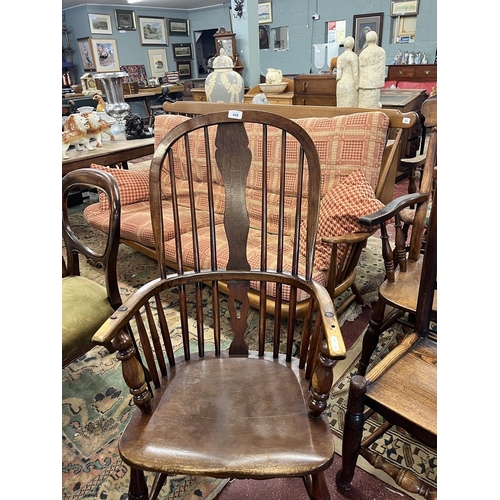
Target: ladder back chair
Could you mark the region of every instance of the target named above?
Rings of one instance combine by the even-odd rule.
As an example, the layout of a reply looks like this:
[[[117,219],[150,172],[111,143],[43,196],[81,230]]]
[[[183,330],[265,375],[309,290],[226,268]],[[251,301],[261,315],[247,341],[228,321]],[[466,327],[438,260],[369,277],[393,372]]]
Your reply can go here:
[[[121,206],[118,186],[114,177],[108,173],[88,168],[72,171],[62,178],[62,235],[66,250],[66,262],[63,256],[62,281],[62,367],[64,367],[97,345],[92,340],[93,336],[113,311],[122,304],[119,289],[116,269],[120,235],[120,216]],[[69,218],[68,205],[68,196],[77,189],[91,189],[96,188],[108,199],[109,215],[109,230],[105,247],[101,253],[91,248],[75,234]],[[80,257],[94,267],[103,269],[104,281],[103,285],[80,275]],[[109,350],[114,351],[109,341],[106,346]]]
[[[105,323],[93,339],[100,342],[112,340],[122,364],[124,377],[137,409],[119,441],[119,453],[130,469],[129,499],[156,499],[168,475],[175,474],[229,478],[302,477],[311,499],[330,499],[324,475],[334,458],[334,443],[324,411],[333,381],[334,362],[345,357],[345,348],[330,293],[311,278],[320,193],[320,165],[315,145],[304,129],[290,120],[268,112],[244,111],[240,112],[220,112],[192,118],[174,127],[162,140],[152,159],[150,174],[151,214],[161,277],[139,288]],[[292,308],[285,319],[279,306],[286,293],[293,306],[299,292],[309,294],[312,300],[307,315],[298,321]],[[174,222],[175,249],[165,248],[164,218]],[[251,281],[259,283],[261,302],[257,309],[250,306],[248,292]],[[248,145],[248,130],[261,135],[262,150],[253,157]],[[272,191],[279,194],[279,217],[272,221],[267,212]],[[271,287],[277,289],[275,315],[266,314],[266,292]],[[129,323],[147,370],[143,369],[134,352],[131,338],[123,328]],[[258,258],[247,255],[247,241],[251,239],[261,242]],[[178,271],[170,273],[165,264],[165,254],[173,251]],[[174,148],[185,150],[186,164],[180,165],[174,161]],[[284,252],[293,253],[292,270],[283,270]],[[203,145],[193,152],[190,143],[195,134],[202,134]],[[203,263],[200,258],[200,245],[210,246],[210,259]],[[301,253],[299,247],[300,230],[306,230],[306,253]],[[272,148],[279,148],[278,165],[267,161]],[[187,181],[176,179],[176,169],[187,168]],[[190,200],[190,212],[182,213],[180,201]],[[271,185],[271,168],[278,172],[278,181]],[[219,292],[219,283],[227,285],[228,296]],[[197,179],[204,179],[205,192],[200,192]],[[293,353],[295,341],[301,346],[296,357]],[[277,131],[279,142],[267,141]],[[255,198],[253,187],[262,195]]]
[[[437,491],[434,486],[422,480],[410,470],[404,470],[370,449],[371,445],[393,425],[401,427],[425,445],[433,448],[437,447],[437,341],[430,331],[429,326],[433,309],[434,292],[437,286],[437,192],[433,201],[430,218],[427,245],[424,256],[418,294],[415,329],[364,376],[358,374],[351,378],[344,427],[342,447],[342,466],[336,475],[337,486],[342,489],[348,489],[355,473],[356,464],[359,454],[373,466],[385,472],[402,488],[411,493],[420,495],[429,500],[437,500]],[[386,419],[377,430],[363,439],[363,426],[365,421],[374,411]]]
[[[412,320],[417,309],[417,301],[423,258],[422,250],[426,236],[426,228],[429,215],[428,209],[435,191],[437,166],[437,95],[425,100],[422,106],[422,112],[425,117],[425,125],[432,128],[418,192],[402,196],[392,201],[376,213],[359,218],[361,223],[370,227],[380,227],[382,251],[386,272],[386,278],[379,288],[377,301],[374,306],[368,328],[363,338],[363,344],[358,373],[364,376],[371,357],[377,346],[381,334],[397,322],[406,324],[411,327],[415,325]],[[403,223],[401,214],[411,206],[414,214],[410,233]],[[386,225],[392,219],[394,219],[395,231],[395,245],[392,249]],[[436,322],[437,310],[437,290],[433,302],[431,319]],[[403,318],[405,314],[409,315],[410,322]],[[410,240],[408,246],[407,235]]]

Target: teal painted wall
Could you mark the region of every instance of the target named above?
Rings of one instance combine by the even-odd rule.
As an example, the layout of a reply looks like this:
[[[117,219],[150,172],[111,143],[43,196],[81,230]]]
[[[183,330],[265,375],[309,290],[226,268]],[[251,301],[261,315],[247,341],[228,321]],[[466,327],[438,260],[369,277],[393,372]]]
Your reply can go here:
[[[334,20],[346,20],[346,36],[352,35],[353,15],[383,12],[384,16],[381,43],[387,54],[387,64],[391,64],[398,49],[425,52],[430,63],[434,63],[437,47],[437,0],[421,0],[417,21],[416,44],[389,44],[391,31],[390,0],[353,1],[335,2],[330,0],[272,0],[273,21],[270,27],[289,26],[289,51],[277,52],[270,50],[250,50],[246,53],[253,54],[251,64],[242,57],[242,62],[245,67],[244,78],[247,85],[252,86],[258,82],[257,67],[264,76],[269,67],[280,68],[284,74],[297,74],[315,72],[312,49],[313,43],[326,43],[326,22]],[[158,46],[141,46],[138,31],[117,32],[113,7],[90,5],[63,10],[63,20],[70,32],[70,41],[79,78],[84,72],[77,49],[77,38],[94,37],[116,39],[120,64],[144,64],[149,77],[150,71],[147,50]],[[229,2],[206,9],[180,10],[131,7],[137,16],[165,17],[190,19],[191,37],[169,37],[169,44],[166,48],[169,70],[176,70],[176,65],[173,59],[171,44],[189,41],[195,46],[194,32],[207,29],[217,29],[223,26],[230,31],[233,21],[230,17]],[[112,15],[113,35],[90,35],[87,13],[102,13]],[[247,40],[241,40],[238,45],[238,33],[235,29],[238,48],[248,46]],[[193,59],[193,77],[197,77],[197,65]],[[238,19],[236,24],[243,22],[247,19],[246,7],[242,19]],[[320,15],[320,20],[313,21],[311,16],[316,13]],[[255,58],[260,58],[259,64],[255,64]],[[252,71],[249,75],[247,67]],[[246,30],[252,33],[256,30]]]

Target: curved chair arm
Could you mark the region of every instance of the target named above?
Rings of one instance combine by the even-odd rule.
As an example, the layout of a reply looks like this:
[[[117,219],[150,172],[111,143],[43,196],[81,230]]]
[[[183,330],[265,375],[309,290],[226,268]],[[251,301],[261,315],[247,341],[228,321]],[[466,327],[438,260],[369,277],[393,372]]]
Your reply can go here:
[[[397,198],[388,203],[385,207],[376,212],[364,216],[359,218],[359,222],[364,225],[371,227],[391,219],[396,215],[404,208],[415,204],[424,202],[428,200],[428,193],[412,193]]]

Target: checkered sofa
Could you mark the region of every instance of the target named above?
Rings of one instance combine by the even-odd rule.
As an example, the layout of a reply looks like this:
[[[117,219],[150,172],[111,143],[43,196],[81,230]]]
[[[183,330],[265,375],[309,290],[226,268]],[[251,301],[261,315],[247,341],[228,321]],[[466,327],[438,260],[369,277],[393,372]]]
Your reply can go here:
[[[316,145],[322,167],[321,205],[314,277],[319,282],[325,285],[330,264],[331,245],[322,242],[320,237],[331,237],[349,233],[371,231],[359,224],[358,217],[379,210],[383,205],[374,195],[377,184],[389,127],[389,118],[381,111],[372,111],[328,118],[304,118],[295,120],[309,133]],[[122,206],[121,221],[121,239],[125,242],[149,255],[154,255],[154,244],[149,205],[149,170],[130,171],[110,168],[95,164],[91,167],[108,171],[116,177],[119,186]],[[177,200],[182,210],[182,221],[186,229],[190,228],[191,220],[189,202],[186,195],[187,170],[184,146],[181,140],[175,147]],[[250,195],[248,210],[255,235],[250,234],[249,241],[255,245],[255,252],[251,247],[248,252],[249,263],[258,267],[260,237],[257,237],[257,228],[261,215],[253,210],[252,200],[260,198],[260,192],[253,187],[260,173],[258,167],[252,166],[246,186]],[[199,197],[196,201],[201,249],[206,249],[207,253],[204,257],[209,266],[209,245],[203,245],[203,238],[209,241],[207,201],[203,193],[203,185],[206,181],[203,166],[194,163],[194,181],[200,184]],[[107,227],[106,199],[100,199],[99,203],[86,207],[84,216],[91,226],[105,232]],[[170,129],[188,118],[182,115],[157,115],[155,123],[155,148]],[[223,186],[217,176],[213,181],[218,184],[216,191],[219,195],[215,199],[218,241],[225,241],[223,222],[224,196]],[[175,269],[175,246],[172,221],[164,217],[166,261]],[[250,149],[258,156],[260,135],[257,124],[246,124]],[[269,219],[278,214],[279,187],[276,182],[276,188],[269,196]],[[193,152],[205,146],[201,130],[198,138],[189,144]],[[293,178],[287,191],[287,201],[295,198]],[[269,252],[276,251],[272,230],[270,226],[269,239]],[[273,171],[272,165],[279,165],[279,151],[276,158],[272,158],[268,168]],[[268,141],[275,141],[278,137],[278,132],[269,131]],[[187,234],[182,243],[185,248],[193,248]],[[220,265],[224,266],[225,252],[219,252]],[[188,253],[184,264],[189,267],[193,263]],[[171,202],[166,194],[163,202],[167,207]],[[162,181],[166,187],[170,181],[165,175]],[[337,259],[342,258],[342,249],[339,248]],[[272,297],[275,291],[271,288],[267,293]],[[297,297],[300,302],[308,297]],[[292,222],[287,220],[290,230]]]

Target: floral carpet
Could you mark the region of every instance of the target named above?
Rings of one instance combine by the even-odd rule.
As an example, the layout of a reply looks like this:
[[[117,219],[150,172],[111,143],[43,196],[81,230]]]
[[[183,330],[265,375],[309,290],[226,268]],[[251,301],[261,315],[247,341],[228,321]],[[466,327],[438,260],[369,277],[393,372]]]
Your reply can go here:
[[[119,457],[117,443],[122,432],[135,408],[121,374],[121,367],[115,356],[102,347],[96,347],[62,370],[62,500],[99,499],[118,500],[127,499],[128,481],[128,468]],[[120,245],[117,269],[121,294],[123,301],[145,283],[158,276],[157,262],[125,246]],[[164,499],[214,499],[226,484],[227,480],[181,476],[173,476],[168,479],[159,498]],[[380,239],[370,239],[360,258],[356,282],[367,303],[374,300],[379,283],[383,278],[383,266],[380,254]],[[71,219],[75,232],[95,249],[104,247],[104,238],[102,233],[87,226],[82,215],[83,205],[72,209]],[[102,270],[92,268],[86,264],[81,263],[81,274],[100,283],[104,283]],[[341,319],[341,323],[355,318],[361,311],[361,307],[354,303]],[[251,349],[253,341],[250,331],[249,342]],[[153,480],[149,474],[148,485]],[[204,293],[210,294],[208,286]],[[65,251],[63,242],[63,256]]]

